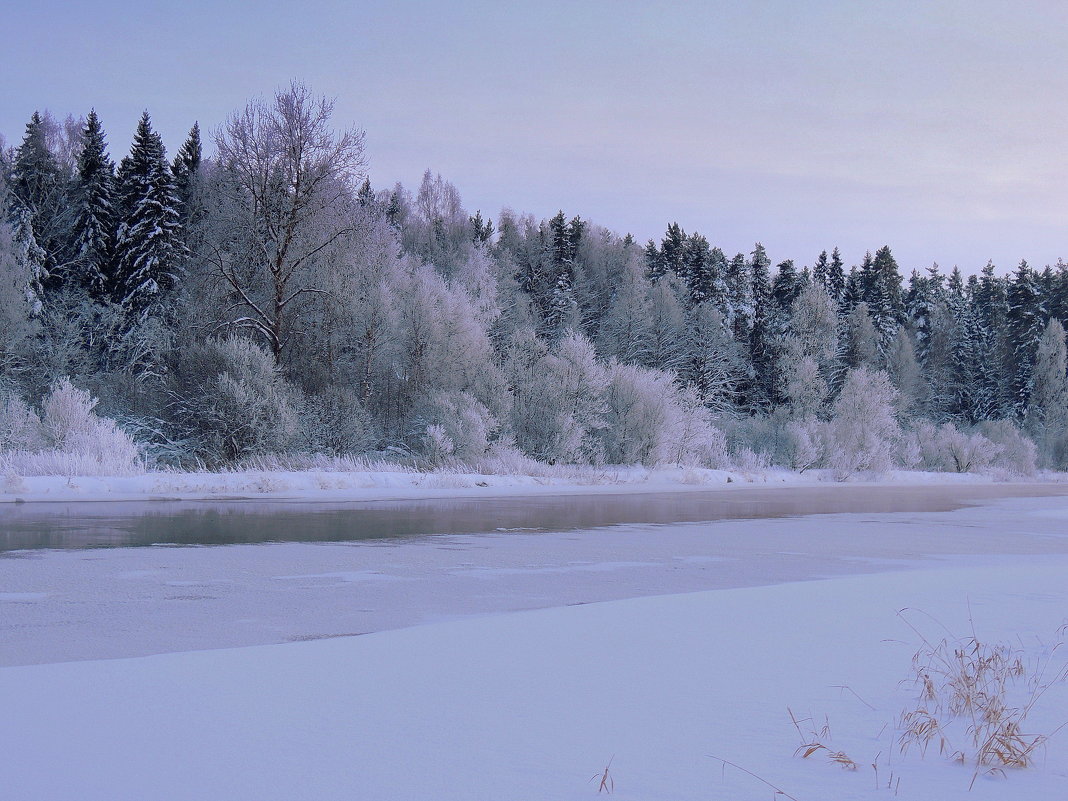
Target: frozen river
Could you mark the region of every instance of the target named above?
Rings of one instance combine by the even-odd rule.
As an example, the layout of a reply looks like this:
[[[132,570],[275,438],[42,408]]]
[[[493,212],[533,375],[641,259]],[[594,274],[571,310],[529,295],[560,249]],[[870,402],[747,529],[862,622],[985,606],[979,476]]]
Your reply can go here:
[[[945,559],[1068,553],[1066,486],[1005,484],[948,486],[834,486],[730,489],[706,492],[344,504],[226,502],[182,504],[26,504],[0,509],[0,665],[34,664],[275,643],[354,635],[468,616],[654,595],[771,584],[936,564]],[[1020,509],[1042,512],[1022,530],[1017,524]]]

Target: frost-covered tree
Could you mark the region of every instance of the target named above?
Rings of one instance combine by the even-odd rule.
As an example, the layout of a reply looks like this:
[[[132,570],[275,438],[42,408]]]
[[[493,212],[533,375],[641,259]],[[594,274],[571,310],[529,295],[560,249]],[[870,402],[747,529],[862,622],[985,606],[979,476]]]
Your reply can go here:
[[[1068,462],[1068,357],[1066,353],[1065,331],[1059,320],[1052,319],[1046,327],[1037,347],[1033,388],[1028,412],[1027,425],[1040,448],[1044,461],[1054,468],[1063,469]]]
[[[840,476],[847,476],[858,471],[884,472],[894,464],[893,455],[900,433],[895,414],[896,392],[888,375],[882,371],[873,371],[866,367],[859,367],[848,372],[841,391],[833,406],[828,432],[830,440],[828,462]]]
[[[217,279],[227,287],[230,296],[221,323],[254,332],[278,363],[298,332],[302,315],[316,306],[314,299],[325,291],[314,280],[325,253],[340,245],[354,231],[350,209],[365,172],[364,133],[354,128],[338,133],[329,126],[334,104],[295,82],[269,100],[257,99],[230,117],[216,136],[219,175],[214,186],[211,231],[204,253]]]
[[[551,352],[543,341],[530,330],[518,332],[507,350],[505,370],[513,401],[509,426],[517,444],[529,456],[551,463],[598,462],[604,458],[598,434],[605,426],[607,373],[597,359],[592,344],[581,335],[573,332],[566,335]]]
[[[748,353],[733,337],[721,312],[710,300],[697,306],[689,316],[689,337],[687,357],[680,377],[697,393],[703,404],[715,414],[729,414],[734,412],[739,395],[748,377]]]
[[[57,161],[49,145],[49,130],[51,119],[35,111],[26,127],[22,142],[14,153],[8,185],[12,200],[9,204],[9,222],[32,232],[33,241],[43,255],[41,259],[45,279],[49,278],[56,267],[65,261],[65,243],[69,233],[69,208],[66,202],[67,178]]]

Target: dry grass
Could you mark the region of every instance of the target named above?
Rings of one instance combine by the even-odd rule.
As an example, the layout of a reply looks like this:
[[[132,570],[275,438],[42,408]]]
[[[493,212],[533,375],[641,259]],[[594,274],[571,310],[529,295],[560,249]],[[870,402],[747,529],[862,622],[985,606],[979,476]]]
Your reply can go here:
[[[932,643],[901,611],[898,615],[923,643],[913,658],[910,682],[917,691],[916,703],[900,715],[898,744],[902,754],[914,747],[923,755],[937,744],[939,754],[959,763],[973,765],[972,786],[980,774],[1003,775],[1007,768],[1026,768],[1033,764],[1036,754],[1058,729],[1046,734],[1029,731],[1026,724],[1028,716],[1051,686],[1068,678],[1068,664],[1052,670],[1054,658],[1063,641],[1057,642],[1041,660],[1028,664],[1022,651],[1007,644],[993,644],[982,642],[974,632],[966,638],[947,637]]]
[[[614,759],[614,755],[606,765],[602,773],[594,774],[589,780],[590,783],[596,779],[600,778],[598,793],[604,792],[611,794],[614,790],[614,780],[610,774],[610,767]]]
[[[717,756],[711,755],[707,756],[720,762],[724,769],[729,766],[751,777],[772,789],[775,797],[781,796],[792,801],[799,801],[796,797],[788,793],[759,775],[735,763]]]
[[[829,761],[846,770],[853,771],[857,770],[858,764],[843,751],[832,748],[827,743],[832,739],[830,729],[829,721],[825,716],[823,724],[818,731],[812,718],[798,719],[788,706],[788,714],[801,740],[801,744],[795,751],[794,755],[806,759],[818,754],[826,756]],[[803,723],[809,730],[807,734],[802,728]]]

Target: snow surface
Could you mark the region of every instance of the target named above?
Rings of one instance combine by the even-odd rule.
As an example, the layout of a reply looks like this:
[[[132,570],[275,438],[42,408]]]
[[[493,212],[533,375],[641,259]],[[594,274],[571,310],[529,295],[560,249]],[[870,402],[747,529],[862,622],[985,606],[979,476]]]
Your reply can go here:
[[[162,654],[146,657],[0,668],[0,751],[4,756],[2,799],[404,799],[577,799],[594,797],[606,763],[619,799],[772,798],[770,787],[713,757],[736,763],[798,799],[1053,799],[1068,796],[1068,729],[1054,735],[1032,768],[972,779],[972,766],[954,764],[933,750],[899,754],[894,723],[918,694],[905,680],[919,641],[897,611],[932,639],[975,632],[984,640],[1011,642],[1031,662],[1048,655],[1068,619],[1068,499],[1010,500],[948,513],[814,516],[799,519],[613,529],[560,535],[449,537],[446,549],[424,549],[466,560],[467,567],[435,558],[424,564],[324,566],[345,546],[293,545],[123,549],[93,553],[116,583],[149,579],[186,595],[198,593],[210,560],[178,574],[152,564],[163,554],[228,556],[225,573],[240,584],[240,557],[259,551],[281,557],[264,561],[277,585],[356,590],[432,586],[419,571],[459,573],[466,587],[489,580],[488,592],[508,592],[521,577],[520,595],[544,594],[541,603],[561,603],[560,589],[636,570],[643,578],[621,591],[644,596],[486,616],[477,609],[452,611],[473,617],[366,634],[279,645]],[[48,590],[2,585],[0,612],[37,603],[63,605],[64,560],[77,554],[64,552],[3,561],[60,568]],[[799,741],[786,707],[831,728],[828,744],[852,756],[860,768],[848,772],[819,757],[794,757]],[[1068,684],[1056,683],[1027,718],[1033,733],[1052,733],[1068,720]],[[607,548],[609,534],[630,531],[629,545],[570,563],[577,552],[553,554],[570,537],[576,548]],[[712,571],[686,580],[727,588],[687,592],[666,578],[669,566]],[[38,637],[59,638],[78,629],[77,609],[65,626],[43,627]],[[347,546],[389,560],[394,548]],[[330,558],[296,561],[319,548]],[[430,599],[456,587],[440,582]],[[860,572],[807,582],[795,579]],[[1051,657],[1063,666],[1064,648]]]

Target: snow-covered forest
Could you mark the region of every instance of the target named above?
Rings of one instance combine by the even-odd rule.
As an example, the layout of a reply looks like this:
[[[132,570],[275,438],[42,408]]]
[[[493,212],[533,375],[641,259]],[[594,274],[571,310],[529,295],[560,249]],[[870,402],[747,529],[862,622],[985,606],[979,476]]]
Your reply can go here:
[[[268,454],[344,456],[383,452],[425,467],[460,463],[488,471],[521,471],[532,463],[733,465],[831,469],[841,476],[896,467],[957,471],[991,468],[1024,473],[1068,466],[1068,382],[1064,325],[1068,323],[1068,263],[1000,271],[991,263],[969,276],[932,266],[904,276],[887,245],[847,266],[832,243],[805,267],[790,258],[775,264],[761,245],[730,256],[700,233],[669,224],[661,240],[640,244],[568,211],[543,221],[505,209],[495,217],[463,208],[459,189],[428,169],[419,188],[371,185],[362,131],[338,127],[329,101],[295,84],[233,113],[205,145],[196,125],[170,158],[147,113],[138,121],[129,153],[114,163],[101,119],[33,115],[19,144],[3,149],[0,165],[0,446],[9,469],[75,457],[84,471],[121,472],[142,465],[225,468]]]

